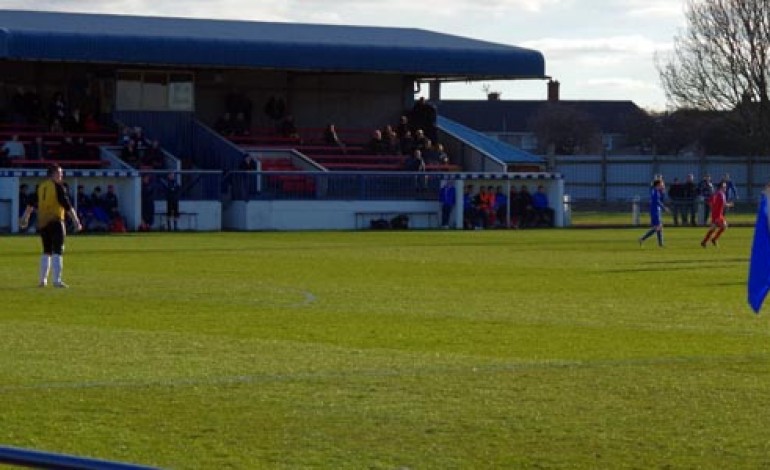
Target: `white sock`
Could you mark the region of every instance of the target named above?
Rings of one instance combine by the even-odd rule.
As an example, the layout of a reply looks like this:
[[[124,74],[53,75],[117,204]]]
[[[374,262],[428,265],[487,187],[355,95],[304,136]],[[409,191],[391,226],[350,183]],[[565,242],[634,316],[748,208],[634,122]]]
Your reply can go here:
[[[53,275],[55,283],[61,283],[62,279],[61,278],[63,266],[63,260],[62,256],[58,254],[54,254],[52,257]]]
[[[40,283],[46,285],[50,269],[50,256],[46,254],[43,254],[40,259],[40,267],[39,271],[40,275]]]

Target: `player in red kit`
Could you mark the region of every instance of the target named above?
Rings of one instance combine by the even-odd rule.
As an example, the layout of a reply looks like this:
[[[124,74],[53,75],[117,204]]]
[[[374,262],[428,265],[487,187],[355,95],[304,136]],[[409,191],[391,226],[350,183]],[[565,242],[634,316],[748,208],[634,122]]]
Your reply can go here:
[[[718,240],[722,234],[727,228],[728,224],[724,217],[725,208],[734,206],[732,202],[727,202],[726,193],[726,182],[721,182],[716,191],[707,202],[711,209],[711,216],[712,220],[710,228],[701,242],[701,247],[706,248],[709,239],[714,246],[718,246]]]

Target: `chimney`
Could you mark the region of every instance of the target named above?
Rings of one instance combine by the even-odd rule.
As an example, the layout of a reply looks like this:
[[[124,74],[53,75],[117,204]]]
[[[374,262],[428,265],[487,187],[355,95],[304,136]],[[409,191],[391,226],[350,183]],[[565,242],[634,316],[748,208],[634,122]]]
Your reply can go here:
[[[548,102],[558,102],[560,98],[559,95],[559,82],[554,80],[549,80],[548,85],[547,92],[547,96]]]

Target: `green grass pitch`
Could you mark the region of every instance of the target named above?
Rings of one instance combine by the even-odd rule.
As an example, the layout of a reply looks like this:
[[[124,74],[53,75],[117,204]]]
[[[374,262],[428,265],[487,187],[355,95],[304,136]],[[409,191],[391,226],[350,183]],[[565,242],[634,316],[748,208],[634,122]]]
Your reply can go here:
[[[266,468],[403,469],[528,468],[770,468],[770,344],[769,311],[755,316],[746,303],[746,280],[752,228],[730,228],[717,249],[699,247],[703,228],[667,228],[665,249],[656,248],[654,236],[641,249],[636,241],[645,228],[583,230],[149,234],[69,237],[65,259],[66,289],[36,288],[39,240],[32,236],[0,236],[0,444],[179,469]]]

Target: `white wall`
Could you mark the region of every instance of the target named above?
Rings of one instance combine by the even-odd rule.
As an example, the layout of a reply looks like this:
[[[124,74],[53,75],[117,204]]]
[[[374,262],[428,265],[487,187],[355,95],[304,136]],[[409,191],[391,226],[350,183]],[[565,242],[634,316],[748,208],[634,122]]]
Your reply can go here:
[[[224,210],[224,228],[235,230],[346,230],[360,228],[369,228],[369,219],[382,217],[389,219],[400,213],[430,213],[436,216],[411,214],[409,224],[410,228],[437,228],[440,221],[440,208],[438,202],[434,201],[290,201],[273,200],[275,201],[233,201]]]

